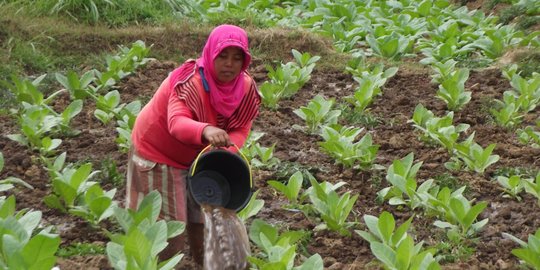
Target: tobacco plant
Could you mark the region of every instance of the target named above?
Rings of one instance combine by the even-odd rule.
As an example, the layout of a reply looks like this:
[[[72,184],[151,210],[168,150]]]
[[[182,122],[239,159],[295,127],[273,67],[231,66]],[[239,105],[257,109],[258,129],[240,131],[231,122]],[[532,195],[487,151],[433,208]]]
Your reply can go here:
[[[308,102],[307,106],[303,106],[293,111],[294,113],[305,121],[307,125],[307,131],[311,134],[319,134],[322,126],[336,124],[341,113],[341,110],[332,110],[334,103],[334,99],[326,99],[320,95],[316,95],[313,99]]]
[[[301,201],[299,197],[300,191],[302,187],[303,181],[303,175],[301,171],[298,171],[292,175],[287,182],[287,185],[279,181],[273,180],[269,180],[267,183],[275,189],[280,192],[286,197],[290,204],[285,207],[293,209],[296,208]]]
[[[466,166],[469,169],[479,173],[483,173],[489,166],[497,162],[500,158],[500,156],[492,153],[496,146],[496,144],[491,144],[484,148],[480,145],[473,141],[475,133],[473,132],[466,140],[455,145],[455,150],[454,148],[453,154],[462,161]]]
[[[370,34],[366,35],[366,41],[372,50],[374,54],[380,57],[387,58],[393,60],[398,60],[405,56],[408,51],[409,43],[411,42],[411,38],[398,33],[394,32],[384,36],[376,37]]]
[[[518,238],[514,236],[507,233],[502,233],[503,237],[511,240],[519,244],[521,248],[514,249],[510,252],[514,255],[519,258],[523,264],[530,267],[534,269],[540,269],[540,229],[537,229],[535,233],[528,235],[528,240],[529,241],[525,242]]]
[[[71,70],[65,75],[58,73],[55,74],[56,80],[69,92],[71,99],[84,99],[90,96],[95,95],[98,89],[94,86],[92,84],[96,78],[95,75],[95,70],[90,70],[86,72],[79,77],[75,71]]]
[[[465,90],[464,85],[469,76],[469,69],[458,69],[458,70],[451,72],[448,77],[443,77],[441,83],[437,92],[437,96],[444,101],[447,105],[449,110],[456,111],[460,110],[464,106],[471,100],[471,92]]]
[[[507,128],[511,128],[521,123],[522,118],[526,115],[521,111],[522,104],[521,106],[522,101],[511,91],[505,91],[503,95],[503,101],[495,100],[496,104],[496,108],[489,109],[496,123],[501,126]]]
[[[52,114],[48,109],[37,105],[29,105],[17,116],[21,134],[11,134],[7,135],[8,138],[25,146],[29,146],[31,149],[41,151],[44,156],[54,150],[51,143],[48,148],[42,148],[44,142],[43,140],[61,123],[61,119]],[[61,141],[62,140],[56,139],[53,144],[58,146]],[[52,141],[52,138],[47,139]]]
[[[518,129],[516,132],[521,143],[533,146],[534,147],[540,147],[540,131],[536,131],[532,126],[528,126],[523,129]],[[540,127],[540,120],[536,126]]]
[[[540,103],[540,73],[533,73],[532,78],[524,78],[519,75],[515,74],[511,77],[510,83],[514,90],[519,101],[521,111],[526,113],[531,111],[535,109]]]
[[[519,201],[521,201],[521,197],[519,195],[524,189],[524,185],[523,181],[527,181],[523,179],[518,175],[513,175],[509,177],[502,176],[498,176],[496,179],[499,184],[502,188],[503,192],[505,193],[504,197],[510,197],[515,199]]]
[[[85,193],[89,188],[97,183],[89,180],[95,175],[99,173],[99,171],[92,171],[92,163],[86,163],[77,168],[73,166],[68,166],[60,171],[53,172],[54,178],[52,179],[52,186],[53,192],[45,197],[44,201],[49,207],[58,209],[63,211],[67,211],[76,206],[77,199]]]
[[[266,134],[263,132],[251,131],[245,141],[244,144],[240,150],[241,153],[249,160],[253,159],[257,154],[254,148],[255,144]]]
[[[132,44],[131,48],[123,46],[119,46],[120,52],[115,55],[107,55],[105,60],[107,65],[106,70],[102,72],[95,70],[97,89],[97,91],[102,91],[102,89],[107,89],[123,78],[135,71],[140,66],[144,65],[149,61],[153,59],[149,58],[146,58],[150,50],[151,46],[147,48],[143,41],[139,40]]]
[[[281,98],[289,98],[296,94],[301,87],[310,80],[312,72],[315,66],[315,63],[321,58],[318,56],[312,56],[308,53],[301,53],[293,49],[292,52],[296,62],[288,62],[285,64],[281,64],[275,67],[268,65],[266,67],[268,71],[269,82],[265,85],[264,82],[261,88],[263,103],[268,105],[273,109],[277,108],[277,102]],[[265,102],[268,97],[270,99]]]
[[[104,191],[99,184],[96,183],[88,188],[81,197],[78,203],[73,208],[69,209],[69,212],[74,215],[81,217],[90,223],[92,226],[97,227],[98,223],[108,218],[113,215],[113,210],[117,203],[113,199],[117,189],[113,189],[108,191]]]
[[[519,44],[522,39],[519,37],[520,32],[515,31],[513,27],[509,25],[505,25],[503,26],[498,26],[492,29],[487,29],[484,33],[481,38],[472,43],[473,47],[481,49],[484,54],[488,57],[492,59],[496,59],[504,54],[504,52],[510,48]]]
[[[447,150],[452,151],[457,143],[461,133],[466,131],[470,126],[467,124],[459,124],[456,126],[453,125],[453,119],[454,113],[449,111],[445,117],[435,117],[432,111],[425,108],[422,104],[418,104],[415,108],[412,119],[408,122],[412,122],[414,127],[422,131],[423,133],[422,137],[424,140],[433,141],[445,147]]]
[[[256,199],[258,195],[259,191],[260,190],[256,190],[252,195],[249,201],[245,207],[240,211],[237,214],[238,218],[243,222],[245,223],[247,219],[254,216],[258,214],[259,211],[263,208],[265,201],[261,199]]]
[[[351,235],[349,229],[357,223],[355,222],[346,221],[359,195],[353,195],[349,192],[345,192],[340,196],[335,190],[336,188],[331,184],[327,182],[319,183],[314,178],[310,178],[311,187],[307,191],[307,192],[315,210],[320,216],[324,223],[319,224],[316,228],[317,230],[327,229],[338,232],[342,235],[347,236]]]
[[[323,270],[323,260],[319,254],[315,254],[303,261],[301,265],[295,267],[297,244],[308,236],[309,233],[304,231],[286,231],[280,235],[278,229],[274,226],[269,224],[264,221],[258,219],[253,221],[250,227],[249,234],[250,239],[260,248],[261,253],[256,256],[249,256],[247,261],[251,262],[254,269],[269,269],[292,270],[310,270],[312,269]]]
[[[277,84],[272,83],[268,81],[266,81],[259,87],[259,91],[261,95],[262,103],[264,106],[270,108],[268,109],[276,110],[279,106],[279,102],[283,97],[283,87]]]
[[[354,231],[370,243],[370,249],[375,256],[383,265],[384,269],[441,269],[434,255],[435,251],[430,249],[426,250],[422,250],[423,242],[414,245],[413,238],[407,233],[412,221],[412,217],[396,228],[394,217],[389,213],[385,211],[378,217],[368,215],[364,215],[364,220],[368,229],[367,231],[359,230]]]
[[[436,62],[431,64],[431,68],[435,71],[435,74],[431,75],[432,78],[431,82],[441,84],[445,78],[449,78],[455,71],[455,67],[457,63],[454,59],[449,59],[443,62]]]
[[[33,105],[47,105],[58,95],[64,91],[62,90],[57,91],[51,94],[46,98],[44,98],[43,92],[38,89],[38,87],[42,81],[46,76],[46,74],[44,74],[31,81],[28,79],[22,79],[15,75],[11,75],[11,82],[5,81],[0,81],[1,85],[5,86],[15,97],[17,102],[21,104],[25,103]]]
[[[319,143],[324,152],[325,152],[336,160],[336,163],[342,164],[346,167],[358,167],[363,170],[370,168],[372,166],[377,154],[379,146],[373,143],[371,134],[367,133],[358,141],[355,141],[357,136],[363,131],[363,128],[349,127],[344,127],[337,125],[331,127],[327,126],[323,127],[321,136],[323,137],[324,141]]]
[[[538,199],[538,205],[540,205],[540,173],[539,171],[534,179],[525,179],[523,182],[525,189],[526,192],[532,195]]]
[[[394,160],[392,165],[388,169],[386,179],[392,186],[383,189],[376,193],[380,200],[389,200],[389,204],[394,205],[406,205],[413,210],[418,207],[425,207],[431,194],[429,193],[433,186],[434,179],[425,180],[419,187],[416,178],[416,174],[422,164],[422,162],[413,163],[414,159],[414,154],[410,152],[407,156],[400,160]]]
[[[58,235],[51,232],[52,226],[37,230],[43,214],[39,211],[30,211],[26,209],[15,212],[16,206],[15,198],[13,195],[7,198],[0,196],[0,268],[5,269],[26,269],[47,270],[52,269],[55,264],[56,260],[55,254],[60,244],[60,239]]]
[[[448,229],[448,237],[451,239],[457,236],[463,238],[468,238],[472,237],[486,225],[488,221],[487,218],[477,222],[475,222],[478,216],[487,206],[487,202],[480,202],[473,205],[471,201],[460,195],[460,196],[451,196],[445,205],[440,204],[441,208],[445,213],[442,217],[445,221],[438,220],[433,224],[440,228]]]
[[[177,236],[184,231],[185,226],[182,222],[176,221],[157,220],[161,210],[162,200],[159,192],[154,190],[145,196],[136,210],[128,209],[117,207],[114,208],[114,216],[121,227],[122,232],[116,233],[107,233],[111,241],[107,243],[106,251],[109,261],[114,268],[120,270],[154,269],[165,270],[173,269],[179,263],[184,254],[176,254],[172,258],[159,262],[158,254],[168,245],[167,239]]]

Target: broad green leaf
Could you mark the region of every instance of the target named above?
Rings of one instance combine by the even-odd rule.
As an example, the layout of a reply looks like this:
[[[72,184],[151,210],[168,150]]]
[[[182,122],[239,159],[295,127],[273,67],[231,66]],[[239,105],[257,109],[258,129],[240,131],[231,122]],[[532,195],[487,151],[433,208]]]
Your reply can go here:
[[[320,255],[318,254],[314,254],[305,261],[301,264],[303,265],[293,268],[295,270],[321,270],[324,268],[323,261]]]
[[[127,257],[127,258],[132,257],[136,261],[138,265],[145,265],[147,260],[151,259],[151,253],[152,245],[150,241],[139,229],[135,228],[128,232],[127,237],[124,244],[124,251]]]
[[[395,228],[395,222],[393,216],[389,213],[385,211],[379,216],[378,225],[378,227],[384,241],[384,243],[389,244],[391,241],[392,235]]]
[[[56,261],[56,257],[54,256],[60,244],[60,239],[57,235],[52,235],[38,234],[31,239],[25,246],[21,251],[21,255],[23,256],[27,266],[30,267],[27,269],[33,269],[37,270],[40,269],[47,270],[51,269],[54,265]]]
[[[391,268],[391,269],[396,267],[395,263],[396,259],[396,255],[394,251],[391,248],[384,244],[376,242],[374,242],[370,244],[371,251],[375,256],[375,257],[385,264],[387,267]]]

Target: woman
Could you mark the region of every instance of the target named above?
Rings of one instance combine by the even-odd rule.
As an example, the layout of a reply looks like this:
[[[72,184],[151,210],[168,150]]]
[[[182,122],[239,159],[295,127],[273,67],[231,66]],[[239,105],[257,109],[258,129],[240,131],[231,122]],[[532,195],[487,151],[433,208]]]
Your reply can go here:
[[[215,28],[210,34],[200,57],[196,60],[189,60],[172,72],[163,82],[152,98],[137,117],[132,134],[133,147],[130,153],[128,166],[126,206],[135,210],[143,197],[152,190],[157,190],[162,194],[163,203],[160,217],[167,220],[177,220],[185,222],[191,253],[195,261],[202,265],[203,255],[203,223],[200,208],[188,196],[186,188],[186,175],[191,164],[202,149],[210,144],[216,147],[226,147],[231,151],[237,151],[235,146],[242,147],[249,133],[253,120],[257,116],[260,103],[260,98],[254,81],[246,71],[251,60],[248,45],[248,38],[244,29],[231,25],[222,25]],[[182,235],[171,240],[167,248],[160,256],[164,259],[168,258],[182,250],[184,238]]]

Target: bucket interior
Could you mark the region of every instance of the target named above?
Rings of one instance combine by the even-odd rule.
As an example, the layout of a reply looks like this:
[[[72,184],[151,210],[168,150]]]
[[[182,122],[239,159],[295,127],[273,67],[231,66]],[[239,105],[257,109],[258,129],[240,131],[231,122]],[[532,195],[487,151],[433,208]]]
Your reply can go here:
[[[230,195],[228,201],[223,207],[237,211],[243,209],[248,202],[251,196],[251,185],[250,181],[251,173],[247,164],[240,156],[231,152],[220,149],[219,149],[204,153],[200,156],[197,162],[191,166],[196,166],[192,176],[191,174],[192,168],[190,170],[190,175],[188,179],[191,195],[195,194],[192,188],[197,187],[196,183],[190,183],[193,181],[197,181],[197,175],[199,175],[205,171],[211,171],[213,174],[205,174],[206,176],[211,175],[216,173],[223,177],[226,181],[225,185],[228,185],[228,190],[230,191]],[[200,204],[200,203],[194,195],[196,201]]]

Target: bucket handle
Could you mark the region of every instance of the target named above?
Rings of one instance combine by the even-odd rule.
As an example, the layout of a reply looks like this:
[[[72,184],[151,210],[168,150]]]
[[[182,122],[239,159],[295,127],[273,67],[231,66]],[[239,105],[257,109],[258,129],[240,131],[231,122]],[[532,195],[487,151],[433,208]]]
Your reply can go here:
[[[239,147],[235,144],[232,145],[237,149],[237,150],[239,154],[245,161],[247,165],[249,172],[250,189],[254,188],[253,187],[253,185],[252,176],[250,163],[245,155],[241,152]],[[202,154],[212,146],[210,143],[209,145],[208,145],[200,151],[193,163],[192,169],[191,170],[190,175],[193,176],[199,159]]]

